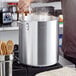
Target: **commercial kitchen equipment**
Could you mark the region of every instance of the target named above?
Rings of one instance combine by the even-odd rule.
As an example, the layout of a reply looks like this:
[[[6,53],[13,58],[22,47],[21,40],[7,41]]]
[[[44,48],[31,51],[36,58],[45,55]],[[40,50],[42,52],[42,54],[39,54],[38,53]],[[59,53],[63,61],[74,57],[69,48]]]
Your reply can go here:
[[[25,18],[24,16],[24,20],[22,20],[19,26],[19,50],[20,62],[27,65],[36,66],[48,66],[56,64],[58,61],[58,23],[57,18],[55,18],[46,14],[46,12],[41,13],[40,11],[40,14],[28,14]]]
[[[9,9],[8,7],[5,7],[1,9],[0,12],[0,24],[2,25],[6,25],[7,27],[7,25],[12,23],[12,14]]]

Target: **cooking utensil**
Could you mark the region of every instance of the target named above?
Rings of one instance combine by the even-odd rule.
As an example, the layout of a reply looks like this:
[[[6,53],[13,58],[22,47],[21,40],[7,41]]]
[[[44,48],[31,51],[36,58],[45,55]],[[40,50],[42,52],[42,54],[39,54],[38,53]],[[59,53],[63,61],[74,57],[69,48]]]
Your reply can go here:
[[[7,48],[6,47],[6,43],[2,41],[1,46],[1,48],[3,55],[6,55]]]
[[[8,40],[10,41],[7,41],[6,47],[7,49],[6,53],[8,54],[12,54],[13,53],[14,45],[13,41],[12,40]]]
[[[2,41],[0,41],[0,55],[12,54],[13,53],[14,45],[13,41],[12,40],[8,40],[10,41],[7,41],[7,43]]]

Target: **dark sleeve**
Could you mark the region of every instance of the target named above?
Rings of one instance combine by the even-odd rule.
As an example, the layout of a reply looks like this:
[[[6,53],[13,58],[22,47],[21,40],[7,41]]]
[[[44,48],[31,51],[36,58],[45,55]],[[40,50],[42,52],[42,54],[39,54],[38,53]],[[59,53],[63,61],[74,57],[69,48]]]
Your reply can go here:
[[[68,55],[68,56],[76,58],[76,0],[62,0],[61,5],[62,3],[62,11],[64,19],[64,23],[63,32],[63,42],[62,46],[64,54]]]

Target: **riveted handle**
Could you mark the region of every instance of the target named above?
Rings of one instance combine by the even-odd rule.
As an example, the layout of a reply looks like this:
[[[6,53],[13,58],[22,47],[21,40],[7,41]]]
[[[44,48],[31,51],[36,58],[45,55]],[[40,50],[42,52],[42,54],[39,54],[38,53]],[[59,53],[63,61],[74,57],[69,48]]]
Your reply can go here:
[[[28,30],[29,30],[29,23],[26,23],[25,25],[25,29]]]

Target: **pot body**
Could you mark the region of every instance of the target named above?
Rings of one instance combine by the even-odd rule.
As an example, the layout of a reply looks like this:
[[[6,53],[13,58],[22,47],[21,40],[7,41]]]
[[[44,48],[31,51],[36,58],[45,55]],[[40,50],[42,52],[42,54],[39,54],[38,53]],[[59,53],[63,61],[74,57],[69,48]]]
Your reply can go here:
[[[30,21],[26,23],[25,21],[22,21],[19,27],[19,53],[20,51],[19,55],[20,57],[20,62],[27,65],[38,66],[48,66],[56,64],[58,60],[58,29],[57,20],[54,20],[50,21]]]

